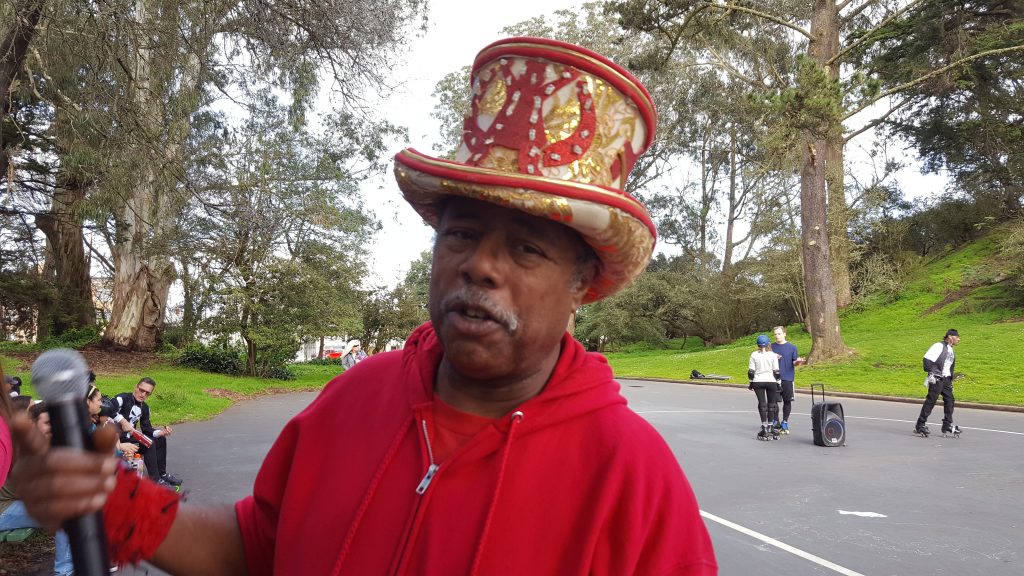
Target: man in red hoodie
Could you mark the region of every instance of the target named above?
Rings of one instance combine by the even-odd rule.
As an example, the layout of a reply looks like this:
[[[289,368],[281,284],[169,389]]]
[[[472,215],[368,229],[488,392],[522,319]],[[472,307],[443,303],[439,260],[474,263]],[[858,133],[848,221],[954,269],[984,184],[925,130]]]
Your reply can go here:
[[[229,507],[178,506],[165,491],[124,473],[115,478],[112,460],[81,454],[45,454],[34,440],[20,435],[28,461],[17,473],[33,514],[46,524],[103,506],[112,555],[118,562],[146,559],[173,574],[377,574],[708,575],[717,573],[713,551],[696,500],[672,452],[653,427],[629,409],[604,357],[586,352],[565,330],[576,308],[618,291],[644,270],[654,248],[655,230],[644,207],[621,189],[636,157],[650,145],[656,116],[649,94],[628,72],[589,50],[550,40],[514,37],[485,47],[473,64],[472,107],[455,161],[432,158],[409,149],[396,156],[396,179],[406,198],[436,231],[430,291],[430,321],[414,331],[403,350],[371,357],[331,381],[316,401],[287,424],[263,463],[251,495]],[[125,505],[154,511],[145,524],[131,524]],[[62,491],[52,482],[29,482],[45,474],[61,477]]]

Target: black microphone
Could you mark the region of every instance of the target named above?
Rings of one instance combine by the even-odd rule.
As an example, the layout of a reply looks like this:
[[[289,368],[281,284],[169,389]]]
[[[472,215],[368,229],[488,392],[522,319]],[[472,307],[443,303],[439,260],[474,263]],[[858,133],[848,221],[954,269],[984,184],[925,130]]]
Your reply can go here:
[[[89,382],[89,370],[85,361],[79,353],[69,349],[55,349],[41,353],[31,368],[32,383],[43,400],[47,403],[52,431],[52,445],[90,451],[94,448],[89,429],[91,423],[85,401],[85,396]],[[107,576],[110,566],[107,555],[107,546],[101,512],[96,512],[67,520],[63,526],[69,537],[75,574],[79,576]]]

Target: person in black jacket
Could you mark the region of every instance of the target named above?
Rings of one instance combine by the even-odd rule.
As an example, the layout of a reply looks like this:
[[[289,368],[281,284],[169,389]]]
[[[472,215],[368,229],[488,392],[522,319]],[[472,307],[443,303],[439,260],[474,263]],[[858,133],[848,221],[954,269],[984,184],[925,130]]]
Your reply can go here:
[[[942,422],[942,434],[950,433],[957,437],[960,433],[960,428],[953,424],[954,398],[952,383],[955,365],[955,355],[953,349],[960,341],[960,337],[956,329],[948,329],[942,341],[932,345],[923,357],[923,370],[929,374],[926,380],[928,387],[928,392],[915,427],[915,432],[926,437],[930,431],[925,423],[941,394],[943,400],[944,416]]]
[[[155,430],[150,421],[150,408],[145,401],[154,391],[156,384],[152,378],[143,377],[132,392],[121,393],[114,397],[114,402],[117,412],[113,419],[122,429],[122,442],[130,442],[139,446],[139,451],[142,455],[147,472],[151,478],[161,484],[177,486],[182,483],[181,479],[166,472],[166,439],[174,432],[169,425]],[[139,430],[153,441],[151,446],[147,447],[132,435],[132,430],[139,424]]]

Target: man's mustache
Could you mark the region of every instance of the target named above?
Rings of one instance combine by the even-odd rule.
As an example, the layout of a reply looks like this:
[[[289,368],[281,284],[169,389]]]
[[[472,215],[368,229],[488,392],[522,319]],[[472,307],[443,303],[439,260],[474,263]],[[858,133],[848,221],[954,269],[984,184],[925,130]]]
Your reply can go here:
[[[446,295],[441,304],[441,309],[446,312],[461,310],[470,307],[482,310],[487,316],[501,324],[510,334],[514,334],[519,326],[519,319],[515,312],[499,305],[484,291],[466,286]]]

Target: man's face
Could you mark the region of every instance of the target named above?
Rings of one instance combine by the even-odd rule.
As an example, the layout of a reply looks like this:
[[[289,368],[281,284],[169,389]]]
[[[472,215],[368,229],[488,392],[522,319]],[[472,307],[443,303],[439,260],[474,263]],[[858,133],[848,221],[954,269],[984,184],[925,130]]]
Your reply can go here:
[[[951,336],[953,335],[949,336],[948,341],[950,345],[955,346],[960,343],[960,337],[958,336]]]
[[[786,335],[784,330],[780,328],[776,328],[774,331],[774,335],[776,342],[781,344],[785,342]]]
[[[151,396],[154,389],[154,386],[148,383],[139,382],[136,386],[135,390],[133,392],[134,399],[138,402],[143,402],[150,396]]]
[[[457,373],[469,379],[490,381],[496,386],[519,379],[538,369],[539,360],[557,352],[571,313],[579,306],[592,278],[577,279],[575,274],[584,246],[577,233],[563,225],[488,203],[454,197],[446,206],[438,230],[433,255],[430,289],[430,317],[444,347],[446,359]]]

